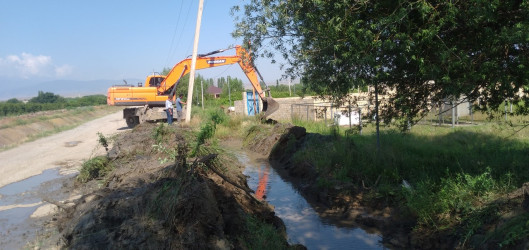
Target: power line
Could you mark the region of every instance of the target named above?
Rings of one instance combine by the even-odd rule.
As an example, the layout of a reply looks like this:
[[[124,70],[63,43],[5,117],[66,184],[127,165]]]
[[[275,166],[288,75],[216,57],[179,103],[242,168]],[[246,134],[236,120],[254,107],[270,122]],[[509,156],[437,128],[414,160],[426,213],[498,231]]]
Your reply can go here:
[[[173,35],[172,37],[170,46],[169,51],[167,54],[167,58],[165,64],[163,65],[167,65],[169,60],[170,55],[172,54],[174,42],[178,28],[178,26],[180,22],[181,12],[183,8],[182,9],[183,5],[181,1],[180,4],[180,5],[177,22],[174,29]]]

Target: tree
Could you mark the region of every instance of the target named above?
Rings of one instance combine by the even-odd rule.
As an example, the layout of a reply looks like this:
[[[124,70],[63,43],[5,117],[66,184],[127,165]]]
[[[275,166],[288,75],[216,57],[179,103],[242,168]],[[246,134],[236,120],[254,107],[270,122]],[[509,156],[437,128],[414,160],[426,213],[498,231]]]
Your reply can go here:
[[[240,93],[244,91],[243,82],[242,80],[235,77],[232,77],[228,76],[227,79],[226,83],[225,83],[220,87],[218,88],[222,88],[222,96],[223,96],[227,97],[230,91],[231,93],[231,99],[235,101],[234,96],[236,96],[237,101],[241,95],[242,96]],[[229,80],[229,85],[228,83]]]
[[[225,84],[227,84],[226,78],[222,77],[221,77],[217,79],[217,87],[218,87],[222,89]]]
[[[29,103],[65,103],[66,101],[66,99],[65,98],[58,95],[52,94],[54,93],[48,92],[38,91],[38,96],[36,97],[31,98],[29,101]]]
[[[22,103],[22,101],[21,101],[16,98],[13,98],[9,99],[5,102],[8,103],[16,104],[18,103]]]
[[[243,5],[244,13],[237,19],[235,37],[243,37],[246,44],[250,43],[254,58],[258,56],[272,58],[278,53],[288,62],[286,72],[292,76],[302,77],[307,87],[322,95],[329,95],[336,100],[340,100],[354,87],[376,86],[377,92],[390,89],[396,90],[382,109],[381,117],[387,122],[396,118],[405,123],[415,121],[430,109],[432,104],[445,98],[466,96],[470,100],[479,99],[483,106],[495,109],[507,98],[512,98],[516,104],[519,99],[528,102],[527,95],[521,97],[515,94],[520,89],[528,90],[529,82],[529,1],[511,0],[506,1],[480,0],[454,1],[396,1],[392,0],[366,1],[345,0],[341,1],[302,0],[296,1],[272,0],[266,1],[252,0],[249,4]],[[519,111],[528,112],[528,106],[523,104]],[[235,14],[242,10],[239,5],[232,9]]]

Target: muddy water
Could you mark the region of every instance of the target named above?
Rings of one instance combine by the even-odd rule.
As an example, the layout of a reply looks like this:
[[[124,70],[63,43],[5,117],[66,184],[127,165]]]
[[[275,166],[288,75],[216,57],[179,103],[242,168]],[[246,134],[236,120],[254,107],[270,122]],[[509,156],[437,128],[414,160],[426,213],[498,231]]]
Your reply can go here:
[[[288,183],[284,181],[270,165],[267,159],[257,157],[250,153],[238,152],[236,154],[240,162],[246,166],[244,174],[249,176],[248,183],[251,189],[256,191],[256,196],[263,196],[265,200],[275,207],[275,212],[285,223],[290,244],[295,244],[299,243],[304,245],[309,249],[384,249],[381,243],[382,239],[380,235],[368,233],[361,229],[355,228],[339,227],[321,218],[304,198]]]
[[[18,182],[10,184],[0,188],[0,249],[18,249],[23,248],[25,244],[32,241],[36,234],[39,227],[37,224],[37,219],[31,218],[31,215],[40,207],[48,203],[42,201],[46,198],[53,200],[57,200],[64,196],[60,190],[62,188],[64,181],[68,176],[61,175],[58,168],[44,171],[40,174]]]

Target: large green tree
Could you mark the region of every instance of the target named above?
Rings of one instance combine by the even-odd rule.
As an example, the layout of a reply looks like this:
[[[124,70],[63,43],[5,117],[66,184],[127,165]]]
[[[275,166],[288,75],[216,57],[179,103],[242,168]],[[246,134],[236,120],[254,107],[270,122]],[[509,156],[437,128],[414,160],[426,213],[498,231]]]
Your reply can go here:
[[[66,101],[66,99],[65,98],[60,96],[61,95],[52,94],[54,93],[48,92],[38,91],[38,96],[36,97],[31,98],[29,101],[29,103],[40,103],[44,104],[47,103],[65,103]]]
[[[521,88],[526,90],[529,85],[529,1],[525,0],[406,1],[402,0],[351,0],[333,1],[311,0],[251,0],[246,5],[233,7],[236,18],[237,27],[233,35],[244,39],[256,56],[274,58],[279,54],[286,62],[286,72],[292,76],[303,77],[307,86],[322,95],[329,95],[336,99],[342,99],[353,87],[376,86],[379,92],[394,90],[381,115],[387,121],[397,118],[404,121],[412,121],[431,108],[432,104],[447,98],[458,98],[464,96],[473,101],[479,99],[483,107],[496,108],[507,98],[527,101],[527,96],[521,97],[516,94]],[[522,105],[521,111],[527,112],[527,106]]]

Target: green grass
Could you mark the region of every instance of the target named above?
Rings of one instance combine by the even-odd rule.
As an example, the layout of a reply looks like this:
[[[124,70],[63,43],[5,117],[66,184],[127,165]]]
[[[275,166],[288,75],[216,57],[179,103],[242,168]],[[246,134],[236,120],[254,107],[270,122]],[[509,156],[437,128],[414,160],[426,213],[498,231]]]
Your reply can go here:
[[[363,134],[346,135],[344,127],[339,130],[321,123],[308,124],[304,122],[295,122],[296,125],[304,126],[308,132],[324,135],[323,137],[310,136],[305,149],[294,154],[294,163],[308,161],[315,165],[321,177],[318,181],[318,186],[331,187],[340,183],[350,183],[360,187],[365,186],[373,188],[367,197],[389,201],[391,205],[404,207],[418,219],[415,229],[447,230],[460,236],[464,246],[468,241],[487,220],[498,219],[499,214],[498,209],[491,201],[529,181],[529,171],[527,171],[529,140],[529,129],[526,124],[527,117],[517,117],[519,124],[497,121],[453,128],[446,126],[416,125],[408,132],[402,133],[396,128],[381,126],[380,142],[381,146],[377,151],[375,129],[372,124],[363,128]],[[517,241],[523,236],[527,237],[528,227],[524,223],[504,229],[502,247]],[[404,180],[412,185],[410,189],[401,187]]]
[[[276,229],[271,225],[263,222],[256,218],[252,216],[248,216],[246,219],[246,234],[242,239],[247,249],[264,250],[273,249],[277,250],[282,249],[289,249],[284,243],[284,239],[277,229]]]
[[[504,248],[517,243],[528,238],[529,238],[529,213],[525,213],[512,218],[511,218],[498,228],[490,233],[486,236],[486,240],[498,243],[498,248]]]
[[[114,168],[110,161],[108,157],[104,156],[98,156],[88,160],[88,161],[84,162],[82,166],[79,174],[77,177],[77,181],[82,182],[80,183],[85,183],[91,180],[103,177],[107,174]]]

